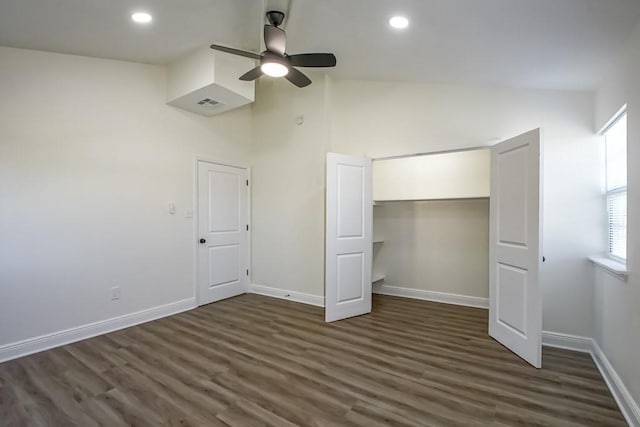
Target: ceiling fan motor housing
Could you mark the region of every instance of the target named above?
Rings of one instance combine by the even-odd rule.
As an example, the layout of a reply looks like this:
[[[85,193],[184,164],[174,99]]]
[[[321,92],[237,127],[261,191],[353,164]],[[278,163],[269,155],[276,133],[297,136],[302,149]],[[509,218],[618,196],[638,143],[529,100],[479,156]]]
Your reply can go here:
[[[276,27],[278,27],[283,23],[285,16],[286,15],[282,12],[278,11],[268,11],[266,14],[267,19],[270,24]]]

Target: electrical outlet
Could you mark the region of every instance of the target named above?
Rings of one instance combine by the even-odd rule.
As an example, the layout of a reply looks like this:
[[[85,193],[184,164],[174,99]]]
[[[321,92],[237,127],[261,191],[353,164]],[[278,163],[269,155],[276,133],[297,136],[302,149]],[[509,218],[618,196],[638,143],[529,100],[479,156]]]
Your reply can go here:
[[[113,300],[117,300],[121,298],[121,288],[118,286],[114,287],[112,287],[111,290],[112,291],[111,298]]]

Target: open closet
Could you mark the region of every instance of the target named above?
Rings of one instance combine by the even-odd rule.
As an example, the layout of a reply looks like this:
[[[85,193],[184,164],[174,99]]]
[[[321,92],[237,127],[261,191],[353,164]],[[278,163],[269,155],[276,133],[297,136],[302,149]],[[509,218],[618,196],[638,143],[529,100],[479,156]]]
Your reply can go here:
[[[479,149],[373,160],[372,172],[373,184],[373,233],[372,272],[373,292],[392,295],[418,298],[487,308],[489,289],[489,207],[490,183],[490,150]]]
[[[325,268],[325,321],[330,322],[370,313],[374,280],[380,292],[402,289],[407,297],[410,292],[466,296],[451,289],[458,285],[462,292],[483,294],[488,271],[489,303],[489,335],[536,367],[541,367],[542,308],[540,287],[541,241],[541,131],[537,129],[483,149],[379,160],[374,167],[370,158],[333,153],[327,153],[326,185]],[[426,283],[434,289],[419,289]],[[488,202],[488,241],[487,235],[487,196]],[[385,289],[385,282],[396,282]]]

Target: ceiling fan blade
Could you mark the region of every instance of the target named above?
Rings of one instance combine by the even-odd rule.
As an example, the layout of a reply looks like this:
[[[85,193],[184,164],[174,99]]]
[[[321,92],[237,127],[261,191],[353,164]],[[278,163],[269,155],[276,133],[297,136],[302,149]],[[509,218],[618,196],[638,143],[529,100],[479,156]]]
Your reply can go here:
[[[264,74],[262,71],[260,66],[258,66],[244,74],[238,79],[245,81],[252,81],[260,77]]]
[[[285,54],[286,48],[286,35],[285,31],[277,27],[270,25],[264,25],[264,40],[266,48],[269,51],[277,54],[281,56]]]
[[[308,86],[312,83],[310,79],[304,74],[298,70],[291,67],[288,74],[284,77],[288,80],[295,85],[300,88]]]
[[[292,66],[307,67],[332,67],[336,66],[336,58],[334,54],[328,53],[308,53],[306,54],[299,54],[288,56],[287,58]]]
[[[209,48],[216,50],[232,54],[259,60],[262,59],[260,55],[253,52],[245,51],[224,46],[213,44]]]

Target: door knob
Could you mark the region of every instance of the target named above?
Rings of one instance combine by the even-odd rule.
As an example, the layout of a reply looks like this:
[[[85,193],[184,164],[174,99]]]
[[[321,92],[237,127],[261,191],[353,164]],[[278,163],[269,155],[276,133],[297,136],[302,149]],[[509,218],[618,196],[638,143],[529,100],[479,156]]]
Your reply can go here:
[[[205,244],[206,242],[207,241],[203,238],[202,238],[199,240],[200,244]]]

